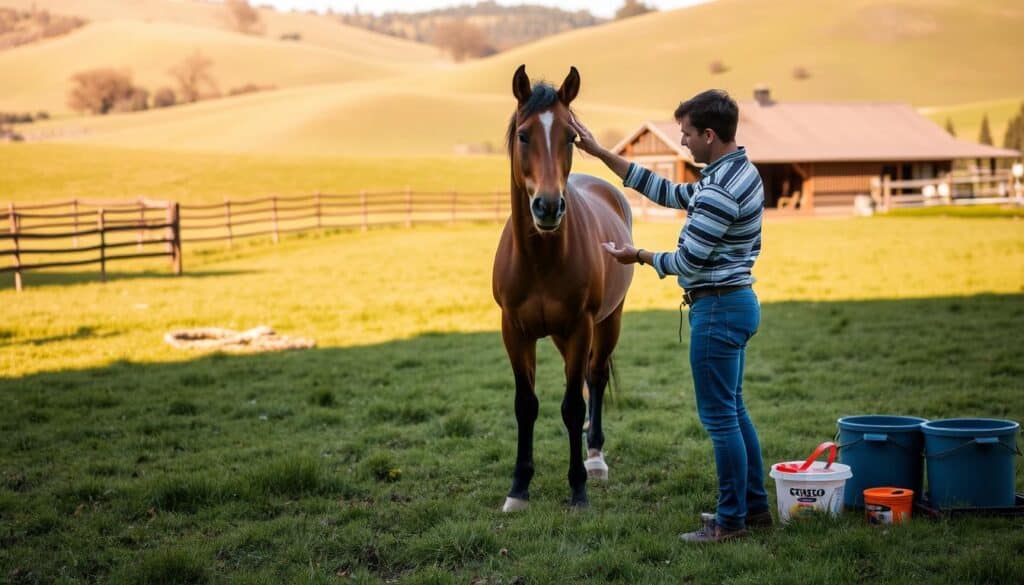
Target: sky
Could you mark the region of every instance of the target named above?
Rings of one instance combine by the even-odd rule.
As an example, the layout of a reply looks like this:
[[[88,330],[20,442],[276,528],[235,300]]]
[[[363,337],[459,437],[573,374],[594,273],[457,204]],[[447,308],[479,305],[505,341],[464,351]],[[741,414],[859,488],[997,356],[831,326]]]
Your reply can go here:
[[[329,7],[336,12],[352,12],[356,6],[362,12],[371,12],[375,13],[401,11],[406,12],[416,12],[462,4],[473,4],[476,0],[297,0],[255,0],[249,3],[256,5],[271,5],[280,10],[298,9],[303,10],[314,9],[322,12]],[[587,9],[596,16],[610,18],[618,8],[622,6],[624,0],[497,0],[501,5],[534,4],[558,7],[568,11]],[[661,10],[666,10],[703,3],[710,0],[645,0],[645,3]]]

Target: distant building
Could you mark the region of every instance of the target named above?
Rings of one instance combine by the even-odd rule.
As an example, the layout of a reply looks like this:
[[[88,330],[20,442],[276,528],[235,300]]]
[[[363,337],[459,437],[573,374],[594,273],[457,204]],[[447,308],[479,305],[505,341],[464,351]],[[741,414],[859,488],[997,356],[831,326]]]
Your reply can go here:
[[[766,207],[787,207],[820,212],[850,210],[856,195],[870,193],[872,180],[887,175],[893,180],[939,178],[952,171],[954,160],[975,160],[979,167],[995,168],[997,159],[1020,159],[1021,152],[958,140],[908,105],[899,103],[774,102],[767,89],[757,89],[753,100],[739,102],[740,114],[737,138],[759,170],[765,185]],[[647,121],[613,148],[615,152],[677,182],[697,180],[700,175],[689,151],[681,145],[681,132],[676,121]]]

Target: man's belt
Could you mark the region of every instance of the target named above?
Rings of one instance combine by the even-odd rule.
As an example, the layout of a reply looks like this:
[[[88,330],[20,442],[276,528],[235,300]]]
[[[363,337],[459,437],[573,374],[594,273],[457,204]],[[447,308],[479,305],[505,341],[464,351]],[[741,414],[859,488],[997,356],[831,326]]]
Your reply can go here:
[[[710,296],[720,296],[737,291],[750,288],[750,285],[736,285],[732,286],[712,287],[704,287],[696,288],[684,291],[683,300],[686,305],[691,306],[699,299]]]

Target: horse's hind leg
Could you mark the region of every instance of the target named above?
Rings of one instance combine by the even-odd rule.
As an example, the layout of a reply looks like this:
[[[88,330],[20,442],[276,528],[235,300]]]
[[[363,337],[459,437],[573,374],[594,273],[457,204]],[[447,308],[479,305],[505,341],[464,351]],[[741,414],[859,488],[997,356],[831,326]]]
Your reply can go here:
[[[595,326],[593,347],[588,366],[587,383],[590,395],[589,406],[590,423],[587,433],[588,456],[584,464],[590,478],[601,480],[608,480],[608,467],[603,454],[604,437],[602,415],[604,394],[610,378],[611,370],[611,355],[617,343],[621,327],[621,320],[623,305],[621,304],[610,316]]]
[[[524,338],[509,326],[503,323],[503,337],[515,379],[515,411],[518,433],[516,464],[513,473],[512,486],[503,506],[503,512],[512,512],[527,508],[529,501],[529,487],[534,474],[533,451],[533,432],[539,406],[534,387],[536,356],[536,340]]]

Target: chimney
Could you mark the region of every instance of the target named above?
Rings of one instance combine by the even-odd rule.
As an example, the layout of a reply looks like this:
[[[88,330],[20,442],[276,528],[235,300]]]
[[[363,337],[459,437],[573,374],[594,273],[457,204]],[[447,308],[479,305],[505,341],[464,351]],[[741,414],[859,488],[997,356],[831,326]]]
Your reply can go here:
[[[755,100],[759,106],[766,107],[771,105],[774,103],[772,99],[769,87],[765,85],[756,85],[753,94]]]

